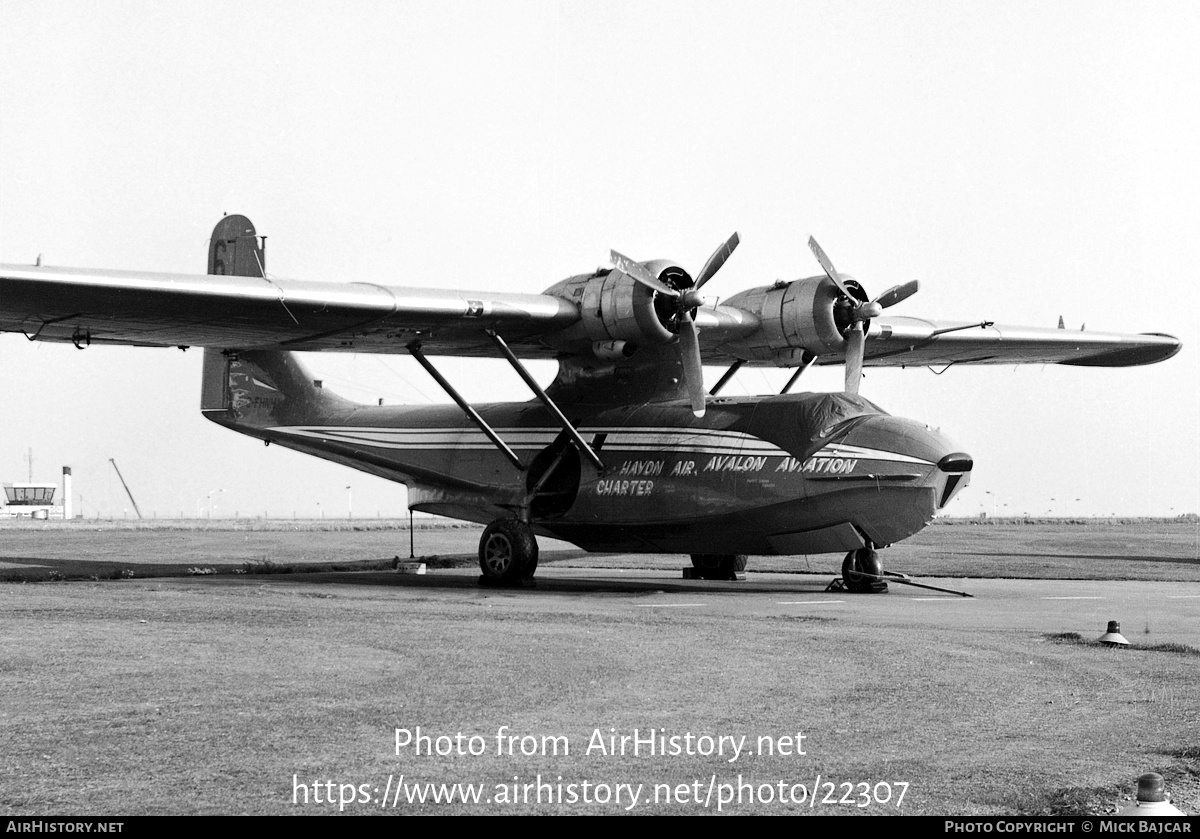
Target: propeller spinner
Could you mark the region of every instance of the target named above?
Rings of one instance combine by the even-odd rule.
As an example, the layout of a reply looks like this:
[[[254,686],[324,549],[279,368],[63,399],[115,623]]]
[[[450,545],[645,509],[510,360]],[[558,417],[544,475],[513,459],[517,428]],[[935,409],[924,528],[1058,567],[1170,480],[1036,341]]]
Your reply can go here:
[[[727,241],[717,248],[707,261],[689,288],[677,289],[659,280],[642,264],[626,257],[615,251],[611,251],[611,260],[614,266],[639,283],[662,295],[675,300],[675,319],[677,323],[684,379],[694,415],[701,418],[705,413],[705,393],[698,330],[692,317],[692,312],[706,301],[699,291],[717,272],[739,244],[739,235],[735,232]]]
[[[912,296],[919,288],[919,281],[915,280],[892,287],[871,301],[861,300],[838,274],[831,261],[812,236],[807,243],[826,274],[838,288],[849,305],[850,324],[848,328],[845,362],[845,393],[858,394],[865,352],[865,322],[880,315],[883,310]]]

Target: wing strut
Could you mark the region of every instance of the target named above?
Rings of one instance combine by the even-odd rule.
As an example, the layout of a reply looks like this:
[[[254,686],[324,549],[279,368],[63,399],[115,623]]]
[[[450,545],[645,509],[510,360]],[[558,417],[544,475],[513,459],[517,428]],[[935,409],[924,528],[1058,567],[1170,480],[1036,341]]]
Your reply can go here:
[[[799,378],[816,360],[817,356],[813,355],[801,366],[795,372],[780,392],[780,395],[788,394]]]
[[[557,420],[580,452],[584,454],[599,471],[603,472],[605,467],[595,452],[553,401],[537,383],[513,353],[501,336],[492,328],[484,331],[538,398]]]
[[[737,359],[721,377],[709,392],[709,396],[716,396],[733,377],[740,368],[745,364],[745,360],[741,359]]]
[[[415,342],[406,346],[409,352],[459,406],[476,425],[509,460],[520,471],[526,470],[520,459],[477,412],[430,363],[421,351],[419,342]]]

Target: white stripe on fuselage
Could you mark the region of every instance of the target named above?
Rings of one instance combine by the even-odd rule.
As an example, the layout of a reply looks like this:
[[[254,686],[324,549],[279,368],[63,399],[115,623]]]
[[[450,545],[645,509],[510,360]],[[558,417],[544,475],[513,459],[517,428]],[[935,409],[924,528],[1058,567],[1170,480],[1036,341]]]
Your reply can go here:
[[[793,457],[791,453],[765,440],[743,432],[705,429],[688,430],[666,427],[627,428],[581,427],[578,432],[587,439],[605,434],[602,451]],[[267,429],[270,433],[312,438],[335,443],[365,445],[375,448],[416,451],[457,450],[492,450],[495,446],[480,429],[473,427],[452,428],[407,428],[308,426],[286,426]],[[885,461],[930,465],[930,461],[900,453],[836,443],[830,443],[808,457]],[[498,428],[495,433],[513,450],[543,450],[562,434],[560,428]]]
[[[836,443],[832,443],[822,449],[818,454],[825,454],[829,456],[848,458],[884,460],[929,465],[931,461],[900,453]]]

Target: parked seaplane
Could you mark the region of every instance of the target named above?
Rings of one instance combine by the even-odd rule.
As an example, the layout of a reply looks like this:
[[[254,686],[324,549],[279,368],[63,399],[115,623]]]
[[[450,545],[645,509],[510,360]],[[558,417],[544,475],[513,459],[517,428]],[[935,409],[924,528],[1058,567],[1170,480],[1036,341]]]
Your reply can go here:
[[[854,592],[885,589],[877,549],[914,535],[969,482],[973,459],[924,423],[891,416],[858,394],[863,367],[1025,363],[1120,367],[1156,363],[1177,353],[1181,343],[1170,335],[1081,332],[881,316],[919,290],[915,280],[872,297],[809,239],[822,274],[753,288],[711,306],[701,293],[739,243],[736,233],[693,275],[669,260],[640,262],[612,251],[611,267],[567,278],[539,294],[412,289],[365,282],[304,282],[274,278],[266,272],[263,242],[247,217],[224,216],[212,233],[207,276],[0,265],[0,330],[83,347],[107,344],[205,348],[201,408],[207,418],[230,429],[407,485],[411,509],[484,524],[479,551],[483,580],[508,585],[531,579],[538,563],[537,535],[567,540],[587,550],[689,554],[700,577],[727,579],[745,567],[745,556],[844,553],[843,584]],[[408,353],[438,382],[454,404],[411,406],[362,405],[330,393],[308,374],[294,353],[313,351]],[[438,355],[506,358],[533,393],[527,402],[470,405],[430,360]],[[745,365],[796,369],[780,395],[728,398],[718,394],[733,374]],[[844,393],[789,393],[801,373],[811,365],[845,365]],[[530,375],[521,359],[556,359],[559,373],[545,390]],[[726,375],[706,394],[701,373],[703,364],[729,366]]]

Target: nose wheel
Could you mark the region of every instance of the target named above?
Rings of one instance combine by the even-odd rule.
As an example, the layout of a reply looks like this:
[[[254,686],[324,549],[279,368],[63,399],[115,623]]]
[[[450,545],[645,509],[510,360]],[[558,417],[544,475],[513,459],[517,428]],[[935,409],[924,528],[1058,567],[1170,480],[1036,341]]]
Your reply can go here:
[[[883,579],[882,565],[878,552],[869,546],[847,553],[842,566],[842,583],[846,590],[857,593],[882,593],[887,591],[888,585]]]
[[[538,548],[535,535],[529,525],[516,518],[494,520],[485,530],[480,540],[479,558],[482,575],[480,582],[484,584],[509,586],[518,585],[532,579],[538,563]]]

